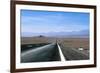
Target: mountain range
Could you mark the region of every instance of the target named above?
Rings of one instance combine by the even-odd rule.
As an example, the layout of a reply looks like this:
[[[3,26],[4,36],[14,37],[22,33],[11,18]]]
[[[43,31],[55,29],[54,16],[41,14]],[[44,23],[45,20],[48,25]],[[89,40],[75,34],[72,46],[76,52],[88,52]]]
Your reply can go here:
[[[89,37],[89,30],[81,30],[83,31],[79,31],[65,32],[55,32],[41,33],[35,33],[23,32],[21,36],[24,37],[28,37],[37,36],[41,35],[49,37],[74,37],[87,38]]]

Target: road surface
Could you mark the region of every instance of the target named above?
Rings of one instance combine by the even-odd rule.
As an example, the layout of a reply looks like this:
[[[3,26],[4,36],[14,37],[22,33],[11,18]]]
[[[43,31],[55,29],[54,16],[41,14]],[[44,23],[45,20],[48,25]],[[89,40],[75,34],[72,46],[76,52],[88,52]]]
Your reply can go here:
[[[56,61],[60,61],[75,60],[85,60],[90,58],[86,55],[82,53],[78,50],[70,48],[66,48],[61,46],[56,42],[57,43],[52,43],[47,45],[35,48],[32,48],[26,51],[22,52],[21,53],[21,61],[22,63],[33,62],[41,62]]]
[[[60,61],[61,60],[60,57],[56,43],[51,43],[53,44],[49,44],[41,47],[36,48],[32,48],[26,51],[21,53],[21,62],[25,62],[23,63],[28,62],[39,62],[52,61]]]

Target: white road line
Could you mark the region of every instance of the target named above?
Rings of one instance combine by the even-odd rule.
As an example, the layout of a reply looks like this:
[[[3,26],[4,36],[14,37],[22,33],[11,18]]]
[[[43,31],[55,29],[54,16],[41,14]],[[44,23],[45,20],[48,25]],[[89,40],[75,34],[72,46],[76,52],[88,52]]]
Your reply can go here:
[[[60,56],[61,60],[62,61],[66,61],[66,60],[64,56],[58,43],[57,44],[59,51]]]

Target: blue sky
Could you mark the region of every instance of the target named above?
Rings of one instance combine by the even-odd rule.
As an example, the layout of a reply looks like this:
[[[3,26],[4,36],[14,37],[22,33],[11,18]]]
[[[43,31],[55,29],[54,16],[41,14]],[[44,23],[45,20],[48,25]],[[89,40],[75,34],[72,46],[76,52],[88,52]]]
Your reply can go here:
[[[75,12],[64,12],[48,11],[44,11],[28,10],[21,10],[21,32],[22,36],[34,36],[34,33],[44,33],[59,32],[77,32],[87,30],[89,30],[89,13]]]

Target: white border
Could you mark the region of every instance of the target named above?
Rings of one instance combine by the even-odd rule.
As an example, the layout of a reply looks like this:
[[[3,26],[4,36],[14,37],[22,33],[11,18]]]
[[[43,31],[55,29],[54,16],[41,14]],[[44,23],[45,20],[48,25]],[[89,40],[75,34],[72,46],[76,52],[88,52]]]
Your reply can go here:
[[[94,62],[94,35],[93,37],[94,33],[94,13],[93,9],[87,9],[81,8],[77,8],[63,7],[58,7],[46,6],[42,6],[28,5],[16,5],[16,68],[18,69],[29,68],[33,68],[48,67],[53,67],[57,66],[55,67],[60,66],[69,66],[80,65],[84,65],[93,64]],[[91,27],[90,32],[91,32],[90,35],[90,40],[91,38],[90,43],[90,60],[75,61],[71,61],[61,62],[58,61],[54,62],[46,62],[32,63],[20,63],[20,11],[21,9],[34,10],[44,10],[53,11],[57,11],[72,12],[89,12],[90,14],[90,29]]]

